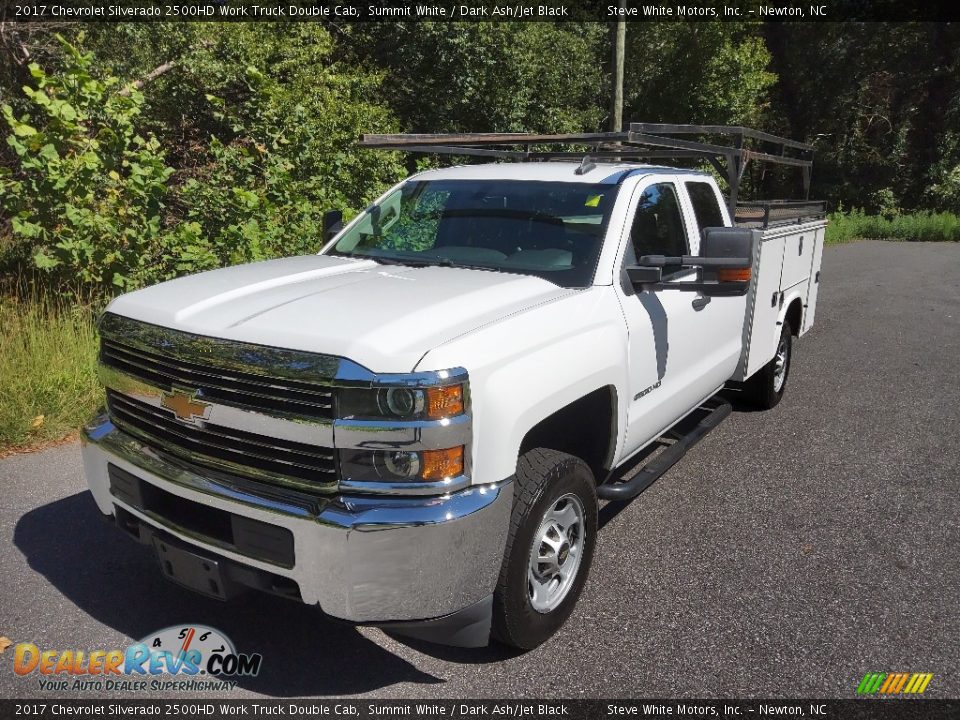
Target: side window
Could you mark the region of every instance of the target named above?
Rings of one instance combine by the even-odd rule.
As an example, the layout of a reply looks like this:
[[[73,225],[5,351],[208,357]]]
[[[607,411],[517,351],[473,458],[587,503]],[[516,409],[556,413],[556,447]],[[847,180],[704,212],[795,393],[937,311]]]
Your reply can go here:
[[[631,239],[636,258],[646,255],[680,256],[688,254],[688,244],[679,201],[673,183],[661,183],[646,188],[639,201],[631,228]],[[664,268],[665,274],[680,268]]]
[[[704,228],[715,227],[722,227],[724,223],[723,216],[714,189],[710,184],[703,182],[687,182],[686,186],[693,208],[699,229],[702,233]]]

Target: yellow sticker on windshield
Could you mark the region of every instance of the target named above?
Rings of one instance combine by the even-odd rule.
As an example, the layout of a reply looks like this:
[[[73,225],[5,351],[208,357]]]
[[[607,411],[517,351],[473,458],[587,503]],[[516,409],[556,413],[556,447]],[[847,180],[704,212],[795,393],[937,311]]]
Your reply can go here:
[[[600,201],[603,196],[599,194],[588,196],[585,202],[585,207],[598,207]]]

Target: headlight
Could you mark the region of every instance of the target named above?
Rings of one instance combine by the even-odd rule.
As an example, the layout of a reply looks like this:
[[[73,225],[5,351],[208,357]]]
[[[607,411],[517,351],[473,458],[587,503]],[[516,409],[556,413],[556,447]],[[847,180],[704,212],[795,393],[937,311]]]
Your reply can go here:
[[[388,451],[380,454],[384,468],[390,476],[407,479],[419,476],[421,465],[420,455],[416,452],[402,451]],[[373,455],[374,464],[376,464],[377,455]]]
[[[425,405],[425,391],[418,389],[396,388],[391,388],[378,392],[378,399],[382,398],[386,407],[380,408],[384,415],[391,414],[397,417],[411,417],[422,413]]]
[[[339,452],[341,477],[358,480],[368,480],[392,482],[402,482],[437,481],[462,475],[464,471],[464,446],[455,447],[439,450],[417,451],[395,450],[343,450]]]
[[[345,388],[339,392],[339,418],[393,418],[406,420],[429,419],[440,419],[464,413],[465,406],[465,389],[463,383],[436,387],[418,388],[396,387],[365,389]]]

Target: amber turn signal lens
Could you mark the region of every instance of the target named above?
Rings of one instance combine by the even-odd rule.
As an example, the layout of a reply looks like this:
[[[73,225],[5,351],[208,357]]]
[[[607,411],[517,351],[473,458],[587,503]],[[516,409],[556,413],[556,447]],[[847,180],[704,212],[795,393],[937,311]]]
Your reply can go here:
[[[464,467],[464,449],[462,445],[454,448],[440,450],[422,451],[421,476],[423,480],[438,480],[463,474]]]
[[[435,387],[426,389],[427,402],[426,415],[431,418],[441,418],[459,414],[463,412],[464,408],[463,386],[458,384],[440,387]]]
[[[748,267],[744,268],[721,268],[717,270],[717,279],[721,282],[749,282],[752,275],[752,268]]]

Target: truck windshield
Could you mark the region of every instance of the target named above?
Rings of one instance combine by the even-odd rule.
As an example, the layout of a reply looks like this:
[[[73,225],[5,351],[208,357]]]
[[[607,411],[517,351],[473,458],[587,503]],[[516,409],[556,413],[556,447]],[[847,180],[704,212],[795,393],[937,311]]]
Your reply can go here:
[[[485,180],[442,180],[434,181],[409,181],[365,212],[326,254],[366,258],[384,263],[417,266],[438,265],[534,275],[564,287],[583,287],[591,285],[618,185],[557,182]]]

